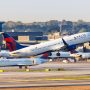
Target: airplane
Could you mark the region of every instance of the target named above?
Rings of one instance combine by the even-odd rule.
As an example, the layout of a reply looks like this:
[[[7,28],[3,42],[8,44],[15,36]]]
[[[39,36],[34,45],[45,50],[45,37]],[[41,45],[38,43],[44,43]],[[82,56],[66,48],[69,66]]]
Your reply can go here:
[[[48,57],[49,58],[53,58],[51,59],[58,58],[70,58],[71,56],[70,57],[70,52],[69,51],[67,52],[63,51],[57,52],[59,51],[53,51],[55,52],[51,52]]]
[[[57,61],[57,60],[65,63],[74,62],[76,62],[76,60],[73,56],[69,56],[71,55],[71,52],[69,51],[59,51],[61,52],[56,51],[55,52],[51,52],[48,57],[50,60],[48,61]]]
[[[80,59],[90,59],[90,46],[86,47],[86,45],[85,47],[83,43],[82,46],[77,47],[74,51],[73,53],[69,51],[63,51],[57,52],[59,51],[51,52],[48,57],[49,58],[54,60],[59,58],[61,61],[64,61],[66,58],[67,62],[68,62],[72,60],[75,62],[76,62],[77,58]]]
[[[70,54],[70,56],[75,58],[82,59],[90,59],[90,52],[80,52],[76,53]]]
[[[83,46],[80,46],[76,48],[73,52],[73,53],[70,51],[58,51],[60,52],[56,51],[50,52],[48,57],[51,58],[72,58],[74,54],[76,54],[81,53],[79,54],[85,53],[89,53],[90,51],[90,49],[85,46],[84,47],[84,43]],[[72,55],[71,56],[71,54],[72,54]]]
[[[44,55],[39,55],[33,58],[18,58],[10,57],[9,55],[9,51],[4,50],[2,51],[1,49],[0,56],[4,56],[0,58],[0,67],[4,67],[15,66],[19,66],[20,69],[22,69],[22,67],[25,67],[26,70],[28,67],[28,66],[32,66],[42,64],[48,62],[49,62],[48,55],[47,53],[42,54]]]
[[[67,49],[69,52],[69,50],[72,51],[75,49],[76,49],[76,47],[77,45],[82,43],[89,42],[90,40],[90,32],[85,32],[72,35],[68,36],[65,36],[61,38],[51,41],[49,41],[42,43],[34,45],[29,46],[27,47],[28,46],[23,46],[21,45],[17,42],[10,36],[6,33],[3,32],[1,33],[3,37],[6,42],[6,44],[8,47],[10,51],[9,54],[9,56],[16,57],[33,57],[44,53],[54,51],[58,51],[63,49]]]
[[[40,58],[36,58],[30,59],[32,58],[20,58],[16,59],[18,58],[9,59],[3,58],[5,59],[1,58],[0,61],[0,67],[4,67],[15,66],[19,66],[20,69],[22,69],[22,67],[25,67],[26,70],[28,67],[28,66],[32,66],[44,63],[49,62],[47,61],[49,60]]]

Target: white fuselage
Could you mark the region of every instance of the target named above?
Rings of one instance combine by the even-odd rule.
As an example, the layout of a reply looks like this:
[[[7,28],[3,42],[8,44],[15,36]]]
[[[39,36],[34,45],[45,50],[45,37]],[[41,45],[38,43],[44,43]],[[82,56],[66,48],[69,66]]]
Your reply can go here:
[[[9,66],[29,66],[41,64],[49,61],[45,59],[36,58],[32,59],[28,58],[19,59],[21,58],[17,59],[7,59],[3,58],[5,59],[1,58],[0,61],[0,67]]]
[[[86,53],[82,52],[78,52],[78,53],[71,54],[69,55],[75,58],[81,57],[83,59],[89,59],[90,57],[90,52],[84,52]]]
[[[60,52],[62,51],[58,52],[54,51],[56,52],[51,52],[51,55],[47,56],[50,58],[73,58],[70,56],[70,52]]]
[[[47,42],[34,45],[21,49],[14,51],[13,51],[9,53],[11,56],[20,57],[18,56],[23,57],[28,57],[33,56],[44,53],[44,52],[58,50],[63,49],[61,48],[65,47],[65,45],[62,39],[62,38],[57,39],[52,41],[47,41]],[[71,45],[75,45],[86,42],[90,41],[90,32],[84,32],[86,33],[73,34],[75,35],[67,36],[63,37],[63,38],[65,41],[69,46]]]
[[[21,49],[11,52],[11,55],[18,56],[27,56],[25,57],[29,56],[33,56],[44,53],[44,52],[51,51],[58,50],[63,47],[64,47],[64,43],[63,43],[62,39],[56,39],[58,40],[48,41],[47,42],[34,45]]]

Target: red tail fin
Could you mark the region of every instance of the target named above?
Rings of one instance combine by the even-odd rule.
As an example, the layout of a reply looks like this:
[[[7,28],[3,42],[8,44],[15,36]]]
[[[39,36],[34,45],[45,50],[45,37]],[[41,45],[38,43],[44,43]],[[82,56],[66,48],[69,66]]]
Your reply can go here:
[[[10,36],[6,33],[2,33],[3,37],[6,42],[6,46],[8,47],[9,51],[14,51],[25,47],[27,46],[23,46],[19,44],[19,43],[15,41],[13,37]]]

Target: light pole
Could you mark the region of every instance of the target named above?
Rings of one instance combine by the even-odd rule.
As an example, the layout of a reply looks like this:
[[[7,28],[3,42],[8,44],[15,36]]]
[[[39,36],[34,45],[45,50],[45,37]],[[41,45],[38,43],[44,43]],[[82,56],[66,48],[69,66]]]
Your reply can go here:
[[[59,21],[58,25],[60,29],[59,30],[59,36],[61,36],[62,28],[62,22],[60,23]]]

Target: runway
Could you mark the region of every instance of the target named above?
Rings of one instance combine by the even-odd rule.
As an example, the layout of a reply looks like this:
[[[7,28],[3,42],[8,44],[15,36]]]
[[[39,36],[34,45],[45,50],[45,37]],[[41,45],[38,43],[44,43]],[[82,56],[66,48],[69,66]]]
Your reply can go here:
[[[3,88],[34,88],[38,87],[36,88],[41,87],[53,87],[66,86],[90,86],[90,83],[87,81],[82,82],[84,81],[55,81],[57,82],[53,81],[52,82],[48,81],[44,81],[42,82],[35,82],[31,83],[33,82],[26,83],[22,83],[24,82],[20,83],[18,82],[17,84],[16,82],[14,83],[10,82],[12,83],[8,82],[6,83],[8,84],[3,85],[5,84],[1,85],[0,84],[0,89]]]
[[[4,72],[0,73],[0,88],[11,87],[39,87],[54,86],[74,86],[72,85],[76,86],[80,85],[84,86],[83,85],[89,86],[90,84],[90,63],[70,63],[66,64],[60,63],[45,63],[47,64],[43,64],[35,66],[31,66],[30,69],[50,68],[63,68],[66,70],[64,71],[56,71],[40,72],[20,72],[14,71],[18,69],[18,67],[1,67],[0,69],[4,69],[4,70],[6,69],[10,71],[8,72]],[[78,77],[78,79],[75,78]],[[81,77],[83,76],[84,78]]]

